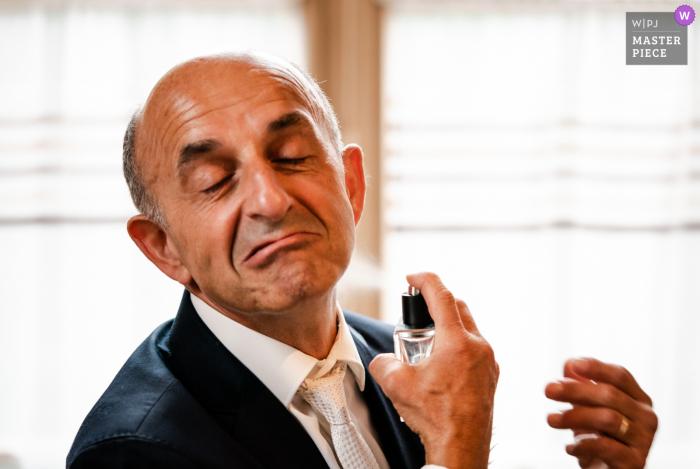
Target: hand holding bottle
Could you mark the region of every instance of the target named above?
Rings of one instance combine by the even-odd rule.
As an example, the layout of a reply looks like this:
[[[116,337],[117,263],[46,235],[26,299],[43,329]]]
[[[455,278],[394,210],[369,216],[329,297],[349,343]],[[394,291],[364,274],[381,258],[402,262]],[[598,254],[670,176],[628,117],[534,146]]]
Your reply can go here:
[[[426,450],[426,462],[451,468],[485,469],[488,464],[492,425],[494,396],[499,374],[499,369],[490,346],[479,332],[465,302],[455,298],[434,273],[420,273],[406,276],[410,285],[422,291],[435,325],[435,337],[432,352],[429,357],[415,365],[400,362],[393,354],[378,355],[370,365],[370,372],[410,428],[419,434]]]

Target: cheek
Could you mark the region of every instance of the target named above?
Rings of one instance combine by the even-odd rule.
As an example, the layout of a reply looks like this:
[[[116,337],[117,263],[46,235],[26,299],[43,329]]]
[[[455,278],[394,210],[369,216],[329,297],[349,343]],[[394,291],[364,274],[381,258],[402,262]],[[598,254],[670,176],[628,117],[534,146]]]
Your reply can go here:
[[[354,245],[354,236],[355,232],[354,215],[351,204],[346,193],[344,183],[339,177],[329,178],[324,186],[319,188],[314,198],[318,208],[318,212],[323,221],[335,233],[330,233],[332,237],[341,239],[344,244],[350,243]]]
[[[335,191],[337,199],[335,203],[337,211],[342,214],[344,221],[354,233],[355,224],[353,207],[346,189],[345,180],[340,176],[335,180],[336,189]]]
[[[190,235],[188,239],[192,241],[188,251],[192,253],[191,261],[196,264],[199,276],[208,276],[215,272],[219,275],[230,266],[232,246],[237,217],[235,205],[229,204],[217,204],[207,207],[202,207],[198,210],[186,221]]]

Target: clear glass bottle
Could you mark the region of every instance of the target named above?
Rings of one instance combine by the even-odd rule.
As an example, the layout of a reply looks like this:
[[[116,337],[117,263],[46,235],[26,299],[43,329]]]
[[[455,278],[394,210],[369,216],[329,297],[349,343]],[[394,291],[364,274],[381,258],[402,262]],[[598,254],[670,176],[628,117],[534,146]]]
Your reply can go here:
[[[396,358],[408,364],[414,365],[431,355],[435,331],[434,324],[428,310],[426,302],[419,290],[409,285],[408,292],[402,295],[402,303],[403,311],[402,318],[396,326],[394,334],[394,346]]]

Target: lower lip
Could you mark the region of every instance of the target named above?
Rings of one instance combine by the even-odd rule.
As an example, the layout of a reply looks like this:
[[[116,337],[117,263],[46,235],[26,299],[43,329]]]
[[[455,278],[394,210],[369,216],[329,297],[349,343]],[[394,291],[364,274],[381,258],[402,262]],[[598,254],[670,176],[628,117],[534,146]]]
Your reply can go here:
[[[254,267],[264,263],[271,255],[280,250],[309,240],[319,235],[308,233],[295,233],[269,244],[258,251],[244,262],[247,266]]]

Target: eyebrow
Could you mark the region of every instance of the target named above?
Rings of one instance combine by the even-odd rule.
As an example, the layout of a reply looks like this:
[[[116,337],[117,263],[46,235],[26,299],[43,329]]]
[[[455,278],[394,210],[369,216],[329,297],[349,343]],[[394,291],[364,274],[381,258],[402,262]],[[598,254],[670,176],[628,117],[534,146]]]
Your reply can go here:
[[[302,124],[305,125],[312,125],[307,116],[297,111],[293,111],[282,116],[269,123],[267,129],[268,133],[278,132],[287,128],[290,127]]]
[[[211,139],[207,139],[188,144],[180,150],[177,166],[178,168],[189,163],[205,154],[212,152],[221,146],[221,145],[218,141]]]
[[[179,154],[177,166],[179,168],[190,163],[206,154],[213,152],[221,146],[221,143],[213,139],[205,139],[188,144],[182,148]],[[311,125],[309,118],[305,115],[297,111],[293,111],[282,116],[269,123],[267,129],[267,133],[275,133],[293,126],[302,125]]]

